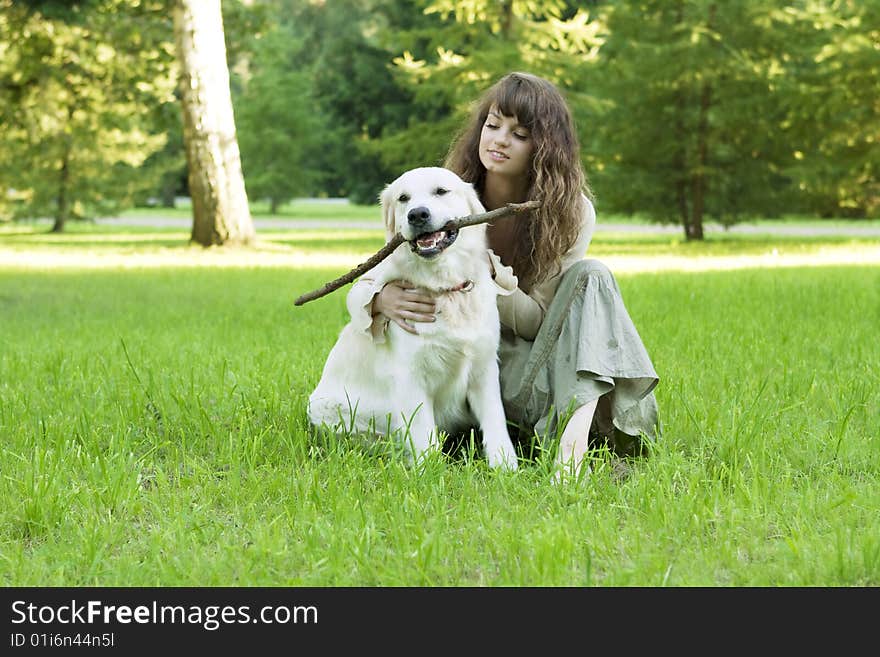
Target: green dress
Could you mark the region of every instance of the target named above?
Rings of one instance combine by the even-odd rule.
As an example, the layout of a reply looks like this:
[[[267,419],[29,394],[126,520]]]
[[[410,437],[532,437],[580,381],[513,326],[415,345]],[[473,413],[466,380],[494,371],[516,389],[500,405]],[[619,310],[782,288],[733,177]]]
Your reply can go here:
[[[534,433],[542,443],[555,437],[571,412],[585,403],[599,399],[591,430],[591,441],[606,443],[619,455],[641,454],[660,433],[658,410],[653,390],[660,381],[646,349],[626,309],[615,278],[605,265],[593,258],[576,262],[564,272],[534,340],[525,340],[503,326],[499,350],[502,396],[508,421],[526,433]]]

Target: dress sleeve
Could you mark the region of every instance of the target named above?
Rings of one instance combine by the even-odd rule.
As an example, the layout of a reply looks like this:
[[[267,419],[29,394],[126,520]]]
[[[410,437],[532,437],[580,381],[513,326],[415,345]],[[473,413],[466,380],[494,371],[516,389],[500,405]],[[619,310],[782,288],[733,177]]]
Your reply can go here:
[[[521,290],[518,286],[518,279],[511,267],[503,264],[500,259],[490,248],[488,252],[495,283],[499,290],[497,304],[501,323],[511,329],[515,334],[528,339],[534,339],[540,326],[546,308],[542,308],[536,300]]]
[[[353,284],[346,298],[346,305],[351,318],[351,322],[356,331],[365,333],[371,336],[374,342],[381,343],[385,341],[385,334],[389,321],[384,315],[378,314],[374,316],[372,312],[372,304],[376,295],[381,291],[385,283],[385,281],[367,276],[363,276]]]
[[[584,213],[578,238],[575,244],[566,255],[563,261],[568,261],[568,265],[563,265],[564,270],[574,262],[584,258],[589,247],[595,228],[597,222],[595,209],[591,201],[585,195],[584,200]]]

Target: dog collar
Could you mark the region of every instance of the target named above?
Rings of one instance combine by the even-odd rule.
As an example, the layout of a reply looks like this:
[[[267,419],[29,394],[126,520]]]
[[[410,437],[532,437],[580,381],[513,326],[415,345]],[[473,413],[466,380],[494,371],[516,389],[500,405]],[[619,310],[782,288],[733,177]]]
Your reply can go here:
[[[452,292],[468,292],[473,289],[474,285],[473,281],[468,279],[461,283],[453,287],[442,290],[441,289],[441,293]]]

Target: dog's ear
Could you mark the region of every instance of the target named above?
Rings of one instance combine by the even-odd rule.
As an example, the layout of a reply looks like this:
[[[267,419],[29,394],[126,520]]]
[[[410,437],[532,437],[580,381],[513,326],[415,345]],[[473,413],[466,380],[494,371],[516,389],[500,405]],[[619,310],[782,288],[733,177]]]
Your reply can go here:
[[[480,214],[486,212],[485,208],[479,198],[472,184],[468,183],[464,183],[464,194],[468,204],[470,214]]]
[[[395,204],[391,194],[391,185],[387,185],[380,194],[379,199],[381,206],[386,235],[386,241],[390,240],[395,235],[394,216],[394,210]]]

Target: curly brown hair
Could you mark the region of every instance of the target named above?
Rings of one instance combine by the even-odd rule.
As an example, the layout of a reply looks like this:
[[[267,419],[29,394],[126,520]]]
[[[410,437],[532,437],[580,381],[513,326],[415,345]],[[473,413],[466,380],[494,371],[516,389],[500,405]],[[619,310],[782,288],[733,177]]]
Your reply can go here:
[[[472,184],[482,197],[487,172],[479,158],[479,145],[482,128],[491,107],[496,106],[504,116],[516,117],[518,123],[529,130],[535,147],[528,179],[527,200],[539,199],[543,205],[516,223],[517,236],[515,250],[510,263],[519,279],[520,287],[527,291],[536,284],[559,272],[561,257],[576,243],[584,212],[584,196],[592,200],[592,193],[582,167],[575,124],[569,108],[558,88],[546,79],[528,73],[514,72],[503,77],[490,88],[477,103],[471,119],[453,142],[447,155],[444,165]]]

